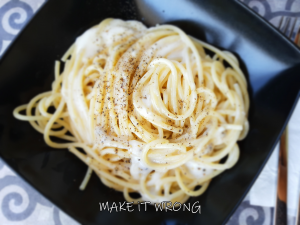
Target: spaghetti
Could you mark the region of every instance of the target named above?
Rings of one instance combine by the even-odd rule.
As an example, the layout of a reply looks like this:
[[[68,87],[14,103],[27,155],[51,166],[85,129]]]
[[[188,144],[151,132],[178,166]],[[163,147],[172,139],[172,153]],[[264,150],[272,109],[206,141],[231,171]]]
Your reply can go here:
[[[127,202],[145,200],[153,202],[170,201],[184,202],[191,196],[199,196],[207,189],[211,179],[235,165],[239,157],[239,148],[236,142],[246,137],[249,127],[247,117],[249,102],[246,80],[235,56],[229,52],[219,50],[212,46],[187,35],[177,27],[169,25],[162,25],[148,29],[138,21],[124,21],[117,19],[107,19],[80,36],[63,57],[62,62],[55,61],[55,77],[51,91],[37,95],[28,104],[17,107],[13,113],[17,119],[28,121],[36,130],[44,135],[45,143],[54,148],[68,149],[88,166],[87,174],[79,189],[84,189],[93,170],[104,184],[118,191],[122,191]],[[142,196],[135,200],[129,195],[134,191]],[[57,137],[67,142],[56,143],[49,137]],[[64,62],[64,71],[60,74],[60,64]],[[49,111],[50,106],[56,110],[52,115]],[[227,156],[225,163],[219,162]],[[25,116],[21,113],[25,109]]]

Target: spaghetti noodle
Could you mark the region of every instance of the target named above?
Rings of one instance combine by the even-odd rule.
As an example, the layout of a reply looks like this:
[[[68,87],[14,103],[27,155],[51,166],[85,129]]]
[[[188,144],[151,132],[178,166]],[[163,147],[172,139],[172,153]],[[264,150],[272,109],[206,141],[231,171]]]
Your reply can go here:
[[[118,191],[122,191],[127,201],[147,200],[152,202],[171,201],[185,202],[190,196],[199,196],[207,189],[211,179],[234,165],[239,157],[239,148],[236,142],[246,137],[249,127],[247,117],[249,102],[246,80],[234,55],[226,51],[219,50],[212,46],[187,35],[177,27],[169,25],[162,25],[147,29],[144,25],[136,21],[124,21],[117,19],[106,19],[98,25],[88,30],[77,39],[60,61],[55,62],[55,77],[51,91],[37,95],[28,104],[17,107],[13,113],[17,119],[28,121],[36,130],[44,135],[45,143],[54,148],[68,149],[89,167],[80,189],[84,189],[92,172],[96,173],[104,184]],[[56,143],[49,137],[57,137],[67,141],[63,143]],[[140,199],[133,199],[130,195],[131,191],[141,194]],[[60,64],[64,62],[64,71],[60,74]],[[49,113],[49,107],[55,107],[55,113]],[[225,163],[219,162],[227,156]],[[25,115],[21,114],[25,110]]]

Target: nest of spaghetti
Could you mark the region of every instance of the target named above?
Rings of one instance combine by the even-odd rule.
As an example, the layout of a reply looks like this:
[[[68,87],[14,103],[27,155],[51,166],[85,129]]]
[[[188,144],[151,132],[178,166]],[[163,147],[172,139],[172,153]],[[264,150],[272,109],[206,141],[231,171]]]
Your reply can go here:
[[[199,196],[207,189],[212,178],[235,165],[239,157],[239,149],[237,141],[245,138],[249,129],[247,117],[249,102],[246,79],[239,66],[238,60],[232,53],[220,50],[210,45],[185,34],[181,29],[170,25],[161,25],[148,29],[138,21],[124,21],[116,19],[106,19],[98,25],[88,30],[76,40],[60,61],[55,62],[55,79],[52,85],[52,90],[38,95],[27,104],[14,109],[14,116],[21,120],[29,121],[34,128],[43,134],[46,143],[53,148],[68,149],[88,166],[88,170],[80,188],[84,189],[92,173],[96,174],[105,185],[123,193],[128,202],[146,201],[156,202],[169,201],[184,203],[190,196]],[[50,137],[62,138],[65,142],[56,142]],[[132,192],[140,194],[138,198],[132,198]],[[48,112],[51,107],[56,109],[53,113]],[[20,113],[25,110],[25,115]]]

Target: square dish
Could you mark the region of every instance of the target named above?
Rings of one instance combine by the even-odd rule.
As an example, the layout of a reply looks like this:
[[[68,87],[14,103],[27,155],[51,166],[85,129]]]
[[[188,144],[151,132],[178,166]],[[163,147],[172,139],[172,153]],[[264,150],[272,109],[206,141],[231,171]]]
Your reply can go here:
[[[238,2],[212,1],[177,1],[172,7],[167,0],[163,1],[62,1],[50,0],[37,15],[17,39],[1,60],[0,71],[1,98],[0,103],[3,116],[0,122],[1,128],[1,156],[9,165],[38,190],[61,208],[83,224],[114,223],[121,221],[126,224],[173,222],[177,224],[195,223],[218,224],[225,222],[246,193],[270,154],[290,114],[299,90],[299,77],[297,73],[299,66],[299,50],[273,28]],[[160,23],[169,23],[177,25],[189,34],[216,46],[233,52],[240,57],[244,72],[248,75],[251,103],[249,117],[251,129],[247,138],[240,143],[241,157],[237,165],[214,180],[205,194],[198,198],[191,198],[190,202],[200,201],[202,208],[202,215],[186,212],[177,212],[157,213],[153,208],[145,212],[136,210],[132,213],[124,212],[115,213],[99,212],[99,202],[123,202],[123,196],[100,183],[95,175],[84,192],[77,190],[84,175],[86,168],[82,163],[67,151],[54,150],[46,146],[41,135],[34,131],[29,124],[15,120],[12,116],[13,108],[28,101],[36,94],[49,89],[53,78],[53,61],[59,59],[64,52],[84,30],[108,17],[139,20],[150,26]]]

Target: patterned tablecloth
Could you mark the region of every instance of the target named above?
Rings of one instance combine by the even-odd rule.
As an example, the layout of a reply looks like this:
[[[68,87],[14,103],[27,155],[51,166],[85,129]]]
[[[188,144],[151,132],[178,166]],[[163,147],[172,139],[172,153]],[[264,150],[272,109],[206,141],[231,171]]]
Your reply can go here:
[[[0,224],[3,225],[73,225],[78,223],[64,213],[25,182],[17,175],[12,171],[6,165],[0,158]],[[0,0],[0,57],[10,44],[14,38],[35,13],[43,4],[47,0]],[[281,16],[300,17],[300,0],[241,0],[251,8],[267,19],[271,23],[277,26]],[[247,196],[237,210],[228,223],[228,225],[272,225],[273,215],[274,208],[255,206],[250,205],[249,200],[249,196]],[[298,19],[296,27],[300,26],[300,21]]]

